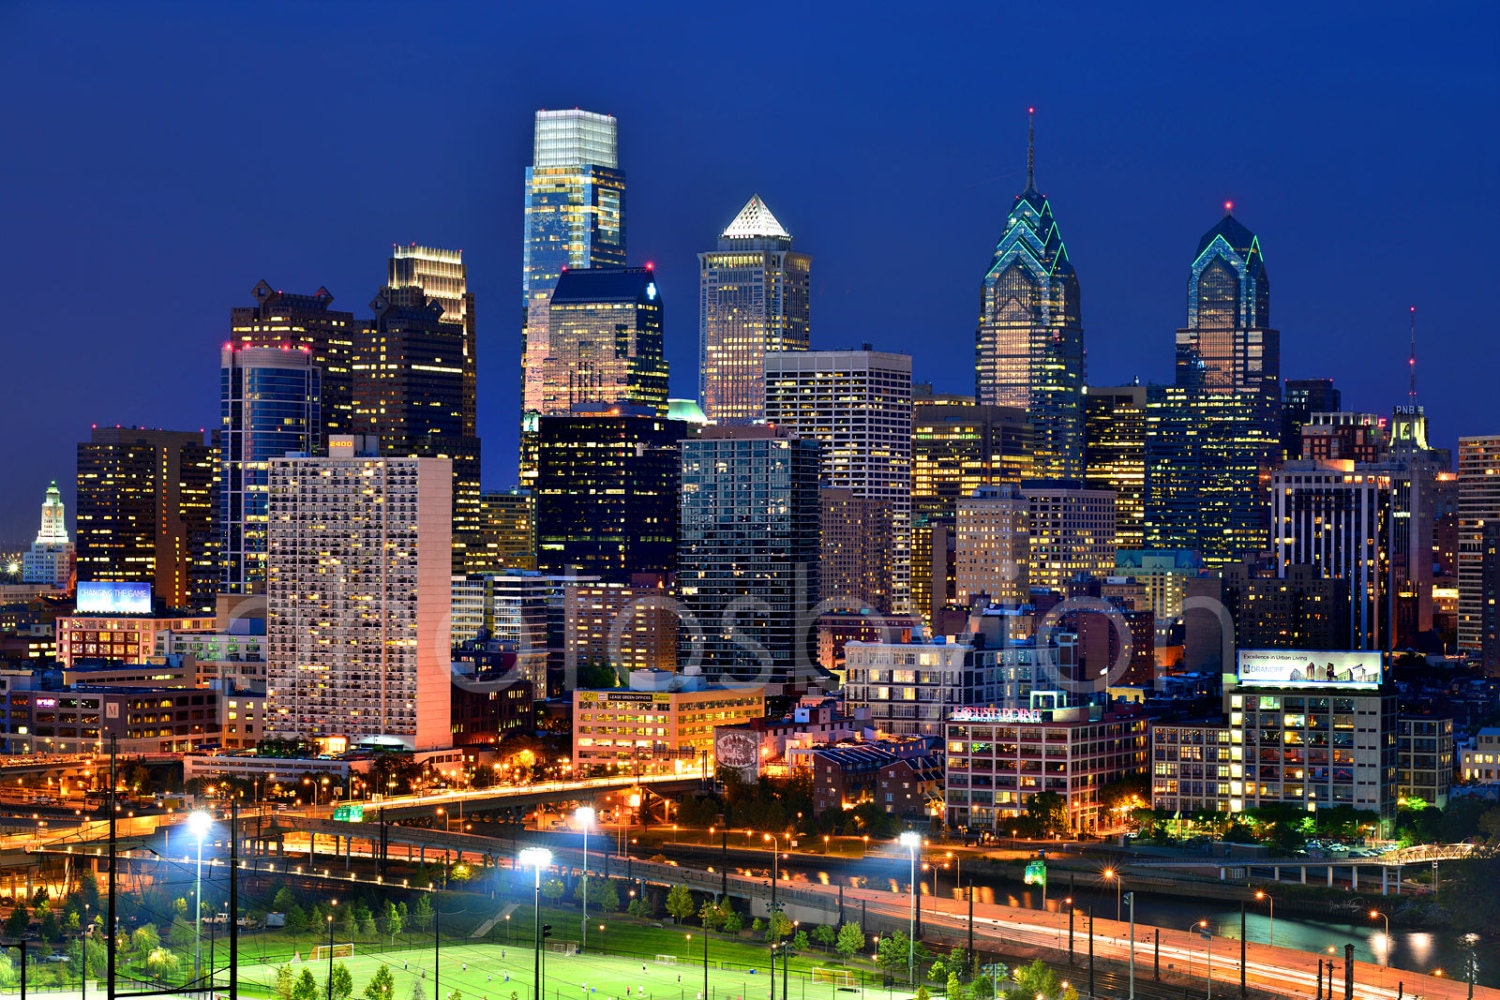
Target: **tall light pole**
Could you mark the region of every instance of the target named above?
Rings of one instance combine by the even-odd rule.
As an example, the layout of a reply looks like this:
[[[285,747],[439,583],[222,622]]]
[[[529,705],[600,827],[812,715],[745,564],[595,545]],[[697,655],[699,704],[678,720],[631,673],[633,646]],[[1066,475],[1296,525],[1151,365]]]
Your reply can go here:
[[[201,935],[202,889],[201,885],[202,869],[203,843],[212,825],[212,817],[207,811],[197,810],[188,815],[188,826],[190,833],[197,839],[197,857],[195,881],[195,934],[194,957],[194,982],[201,980]]]
[[[909,984],[914,986],[914,954],[917,898],[918,886],[916,878],[916,853],[922,842],[920,834],[914,831],[905,831],[899,835],[899,844],[908,849],[911,863],[911,896],[908,967],[909,965]]]
[[[534,963],[533,1000],[542,1000],[543,990],[541,979],[541,960],[542,946],[540,908],[540,887],[542,870],[551,865],[552,857],[550,850],[538,847],[527,847],[519,852],[518,859],[521,866],[535,869],[534,932]]]
[[[1117,893],[1117,913],[1116,918],[1117,922],[1121,920],[1122,911],[1121,902],[1121,891],[1123,879],[1119,871],[1112,867],[1104,869],[1102,877],[1107,880],[1111,880],[1115,882]]]
[[[1135,920],[1134,913],[1135,891],[1128,895],[1130,923],[1129,921],[1129,983],[1128,994],[1129,1000],[1135,1000]]]
[[[773,847],[773,875],[771,897],[771,906],[773,910],[776,906],[777,884],[779,877],[779,840],[777,836],[767,832],[763,837],[764,841],[772,843]]]
[[[334,916],[331,911],[326,918],[328,929],[329,967],[327,985],[327,1000],[333,1000],[333,969],[334,963],[333,959],[334,945]],[[337,906],[337,900],[332,900],[330,906]]]
[[[1212,1000],[1212,932],[1209,928],[1209,922],[1205,919],[1196,922],[1193,926],[1197,933],[1205,939],[1207,956],[1206,977],[1206,985],[1207,1000]]]
[[[583,840],[582,908],[582,938],[580,946],[580,953],[586,952],[588,921],[587,911],[588,893],[588,837],[589,829],[595,820],[595,809],[591,806],[585,805],[578,808],[575,812],[575,818],[582,828]]]
[[[1269,918],[1268,944],[1274,946],[1274,898],[1268,893],[1262,890],[1257,890],[1254,895],[1257,900],[1265,899],[1268,903],[1270,916]]]
[[[1383,962],[1384,966],[1389,967],[1389,961],[1390,953],[1393,943],[1390,934],[1390,929],[1389,916],[1378,910],[1372,909],[1369,912],[1370,919],[1374,919],[1378,917],[1384,919],[1385,943],[1385,952]]]

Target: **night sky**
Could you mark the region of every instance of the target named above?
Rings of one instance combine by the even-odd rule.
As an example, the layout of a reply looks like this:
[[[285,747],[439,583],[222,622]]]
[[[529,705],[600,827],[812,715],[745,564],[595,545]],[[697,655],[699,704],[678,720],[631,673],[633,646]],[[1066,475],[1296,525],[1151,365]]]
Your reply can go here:
[[[580,106],[618,116],[631,263],[655,262],[664,296],[673,396],[697,394],[697,253],[757,191],[813,260],[813,347],[873,346],[914,353],[916,376],[949,391],[970,391],[979,284],[1013,197],[1024,185],[1026,105],[1037,105],[1037,180],[1051,200],[1081,283],[1090,382],[1171,381],[1173,330],[1184,321],[1186,272],[1198,239],[1232,198],[1236,216],[1259,235],[1272,284],[1272,323],[1282,331],[1283,377],[1336,377],[1347,408],[1385,412],[1406,398],[1407,306],[1418,306],[1420,391],[1438,443],[1452,447],[1460,434],[1500,432],[1496,281],[1500,3],[1074,4],[854,4],[30,3],[0,0],[0,82],[5,102],[0,178],[0,279],[8,317],[0,345],[0,541],[29,543],[48,479],[63,485],[71,523],[75,444],[97,423],[208,429],[218,420],[218,357],[232,306],[249,304],[257,280],[302,293],[327,285],[339,306],[367,316],[393,241],[463,248],[477,300],[486,489],[515,481],[523,179],[535,109]]]

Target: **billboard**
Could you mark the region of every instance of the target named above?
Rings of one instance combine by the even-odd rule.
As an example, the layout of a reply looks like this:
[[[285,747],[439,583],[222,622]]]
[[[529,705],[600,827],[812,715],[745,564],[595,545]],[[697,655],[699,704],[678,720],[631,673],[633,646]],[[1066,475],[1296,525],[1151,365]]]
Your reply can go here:
[[[76,612],[81,614],[90,613],[117,614],[151,614],[152,607],[150,583],[100,582],[79,582],[77,586],[76,603]]]
[[[1242,650],[1238,658],[1238,682],[1240,687],[1279,686],[1331,687],[1350,689],[1377,689],[1382,678],[1382,660],[1380,651],[1343,652],[1292,650]]]
[[[760,737],[752,731],[721,728],[715,732],[715,759],[717,766],[729,768],[738,771],[744,780],[753,781],[759,775],[760,753]]]

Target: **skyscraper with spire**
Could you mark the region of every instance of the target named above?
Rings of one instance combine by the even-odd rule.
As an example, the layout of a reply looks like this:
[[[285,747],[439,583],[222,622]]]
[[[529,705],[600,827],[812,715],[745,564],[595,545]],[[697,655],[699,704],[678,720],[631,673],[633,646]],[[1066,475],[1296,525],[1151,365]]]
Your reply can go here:
[[[1034,125],[1029,118],[1026,189],[1016,198],[981,286],[980,314],[976,339],[976,395],[978,404],[1012,406],[1026,409],[1034,428],[1034,475],[1040,478],[1082,478],[1084,471],[1084,353],[1079,284],[1048,201],[1035,187]]]
[[[613,116],[575,109],[556,111],[539,110],[535,115],[533,165],[526,170],[523,260],[521,480],[532,484],[536,473],[536,422],[543,409],[543,368],[551,350],[548,331],[550,298],[563,270],[626,265],[625,176],[618,168],[617,125]]]
[[[700,253],[700,403],[707,418],[721,424],[750,423],[765,417],[765,356],[768,351],[807,351],[810,343],[810,256],[792,251],[792,238],[756,193],[718,238],[716,250]]]
[[[1200,552],[1205,565],[1220,566],[1265,547],[1270,526],[1269,478],[1281,455],[1279,333],[1269,326],[1269,282],[1257,236],[1233,217],[1228,204],[1223,218],[1201,238],[1188,276],[1186,325],[1176,332],[1175,382],[1171,387],[1154,387],[1148,395],[1146,544],[1153,549],[1190,549]]]

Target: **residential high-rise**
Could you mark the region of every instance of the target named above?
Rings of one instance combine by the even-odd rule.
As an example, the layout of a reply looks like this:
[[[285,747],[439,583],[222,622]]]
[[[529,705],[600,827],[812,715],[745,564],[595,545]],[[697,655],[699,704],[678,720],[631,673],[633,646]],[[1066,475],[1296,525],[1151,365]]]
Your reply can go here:
[[[628,582],[634,573],[668,574],[674,569],[678,505],[679,441],[686,436],[686,424],[661,418],[649,407],[579,403],[570,416],[543,416],[539,423],[539,466],[535,489],[539,569],[546,574],[576,573],[596,576],[606,581]]]
[[[893,575],[892,553],[888,545],[891,534],[891,507],[884,499],[858,495],[850,488],[829,487],[820,490],[821,553],[820,558],[820,601],[837,603],[838,609],[854,611],[889,604],[890,581]]]
[[[558,278],[550,299],[548,327],[550,350],[540,362],[542,393],[536,412],[542,417],[568,415],[577,403],[623,403],[647,407],[660,416],[666,416],[668,367],[663,351],[663,304],[652,267],[568,269]]]
[[[57,485],[53,480],[45,492],[39,532],[29,550],[24,554],[22,581],[57,588],[66,588],[73,573],[75,548],[69,537],[66,526],[65,511]]]
[[[203,432],[94,427],[89,441],[77,445],[77,577],[80,581],[151,582],[154,596],[172,609],[212,610],[219,582],[215,525],[215,496],[219,472],[217,449],[204,443]]]
[[[1029,569],[1030,556],[1029,503],[1014,484],[981,487],[957,502],[955,541],[956,577],[956,597],[962,604],[969,605],[980,595],[986,595],[993,604],[1021,605],[1027,601],[1031,584]]]
[[[535,477],[535,417],[543,411],[542,361],[550,355],[548,306],[553,289],[564,270],[626,265],[625,175],[618,167],[616,120],[611,116],[576,109],[535,113],[533,164],[526,170],[522,295],[522,421],[521,474],[523,485]]]
[[[1500,520],[1486,520],[1480,533],[1480,546],[1476,558],[1479,565],[1478,579],[1480,588],[1478,626],[1479,663],[1489,677],[1500,676]]]
[[[330,440],[329,457],[283,458],[271,461],[267,571],[267,666],[269,729],[278,736],[323,740],[328,746],[373,742],[424,750],[450,745],[450,651],[452,463],[448,459],[360,456],[353,437]]]
[[[444,300],[430,295],[419,285],[411,284],[401,287],[384,286],[371,302],[374,318],[357,351],[354,367],[357,426],[361,434],[377,436],[380,455],[392,457],[440,457],[450,459],[454,478],[452,522],[455,541],[464,542],[477,519],[480,485],[480,441],[472,432],[473,401],[469,396],[469,372],[465,354],[468,335],[464,322],[449,322]],[[463,569],[463,549],[455,548],[454,569]]]
[[[1116,544],[1118,549],[1139,550],[1144,546],[1145,499],[1146,387],[1138,384],[1114,387],[1086,386],[1086,414],[1085,423],[1086,457],[1084,480],[1091,488],[1113,491],[1116,495]]]
[[[1285,383],[1282,407],[1282,443],[1285,459],[1291,460],[1305,457],[1302,452],[1303,425],[1307,423],[1313,413],[1338,412],[1342,410],[1341,391],[1335,388],[1331,378],[1293,380],[1288,378]]]
[[[815,439],[800,439],[786,426],[705,427],[698,438],[682,441],[677,584],[684,612],[678,648],[682,665],[700,664],[708,677],[786,685],[806,676],[816,661],[815,649],[809,647],[819,586],[819,445]]]
[[[321,426],[312,453],[325,454],[328,434],[351,434],[356,428],[353,389],[353,362],[357,341],[363,332],[355,321],[353,313],[329,309],[334,297],[322,286],[312,295],[293,294],[275,290],[263,279],[252,291],[256,305],[231,309],[231,336],[228,346],[239,348],[272,348],[306,346],[313,362],[321,371]]]
[[[1461,651],[1476,655],[1482,652],[1486,601],[1494,598],[1486,593],[1484,574],[1486,558],[1484,533],[1487,525],[1500,519],[1500,435],[1463,437],[1459,439],[1458,477],[1458,646]]]
[[[1148,390],[1146,535],[1148,548],[1197,550],[1211,568],[1237,560],[1241,554],[1261,548],[1269,525],[1268,476],[1281,457],[1279,332],[1269,326],[1269,282],[1257,236],[1227,213],[1201,240],[1189,273],[1186,326],[1176,332],[1176,384]]]
[[[1391,576],[1392,538],[1392,489],[1390,476],[1358,468],[1351,462],[1323,462],[1305,459],[1289,462],[1272,476],[1273,528],[1270,541],[1280,576],[1294,565],[1312,565],[1325,577],[1346,579],[1351,600],[1350,631],[1345,649],[1389,649],[1394,615],[1395,588]]]
[[[883,592],[865,595],[875,611],[902,613],[909,611],[911,570],[910,541],[912,426],[911,356],[873,351],[867,346],[861,351],[771,352],[766,355],[766,422],[792,430],[798,437],[814,439],[822,445],[822,485],[852,490],[855,496],[889,503],[889,541],[883,545],[890,552],[891,578]]]
[[[1021,484],[1020,493],[1028,504],[1029,558],[1030,586],[1067,592],[1068,582],[1081,574],[1099,577],[1111,575],[1115,564],[1116,509],[1114,492],[1088,488],[1079,480],[1031,480]]]
[[[1046,196],[1034,184],[1034,130],[1028,129],[1027,187],[1015,200],[981,286],[980,314],[976,339],[976,398],[979,403],[1018,407],[1027,411],[1034,428],[1034,475],[1040,478],[1081,478],[1084,473],[1084,355],[1079,284]]]
[[[223,593],[238,594],[264,592],[269,461],[292,453],[313,454],[324,445],[321,403],[322,370],[314,363],[309,345],[241,348],[230,345],[221,350],[221,400],[219,513],[220,557],[223,567]]]
[[[716,251],[700,253],[700,402],[707,418],[721,424],[749,423],[764,417],[765,382],[764,355],[771,351],[806,351],[810,344],[810,256],[792,251],[792,238],[757,195],[753,196],[719,237]]]

